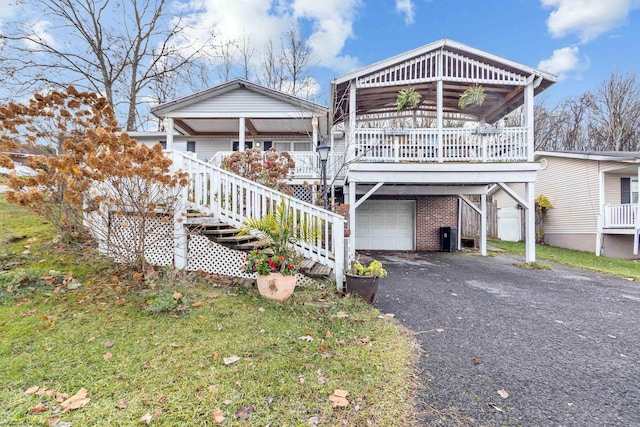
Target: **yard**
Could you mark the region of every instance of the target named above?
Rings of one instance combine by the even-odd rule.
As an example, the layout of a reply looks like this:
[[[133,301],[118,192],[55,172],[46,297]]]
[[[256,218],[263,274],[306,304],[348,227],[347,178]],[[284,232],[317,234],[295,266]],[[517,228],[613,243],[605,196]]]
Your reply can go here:
[[[0,420],[6,424],[126,426],[138,423],[164,425],[368,425],[405,426],[413,424],[412,403],[416,385],[412,371],[418,351],[391,315],[384,315],[355,298],[341,298],[331,289],[298,289],[291,300],[280,304],[261,298],[253,288],[232,284],[227,279],[194,273],[177,273],[167,270],[129,271],[96,256],[89,248],[74,253],[55,239],[51,227],[0,197],[0,379]]]

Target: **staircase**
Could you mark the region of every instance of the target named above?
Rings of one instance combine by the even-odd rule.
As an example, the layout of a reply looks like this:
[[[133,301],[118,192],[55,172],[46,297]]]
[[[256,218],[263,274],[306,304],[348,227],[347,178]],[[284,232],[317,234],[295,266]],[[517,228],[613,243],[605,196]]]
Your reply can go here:
[[[252,235],[247,234],[240,236],[239,234],[241,230],[223,222],[217,222],[212,218],[204,216],[198,213],[188,213],[185,225],[190,232],[198,233],[205,236],[212,241],[232,249],[249,252],[255,249],[260,249],[268,247],[268,243]],[[300,265],[300,272],[308,277],[318,279],[326,279],[330,277],[333,272],[331,268],[311,259],[304,259]],[[265,249],[266,253],[271,249]]]

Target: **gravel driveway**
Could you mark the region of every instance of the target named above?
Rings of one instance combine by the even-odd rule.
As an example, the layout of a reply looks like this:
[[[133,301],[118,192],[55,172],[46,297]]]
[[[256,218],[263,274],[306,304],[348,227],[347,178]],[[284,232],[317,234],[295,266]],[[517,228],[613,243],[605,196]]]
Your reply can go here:
[[[467,253],[427,253],[421,254],[375,253],[389,271],[389,277],[381,282],[376,306],[384,313],[394,313],[399,321],[413,330],[424,351],[419,368],[427,387],[421,394],[418,404],[425,425],[452,425],[491,426],[504,425],[545,426],[640,426],[640,283],[556,265],[550,270],[527,270],[513,265],[524,260],[508,255],[485,257]]]

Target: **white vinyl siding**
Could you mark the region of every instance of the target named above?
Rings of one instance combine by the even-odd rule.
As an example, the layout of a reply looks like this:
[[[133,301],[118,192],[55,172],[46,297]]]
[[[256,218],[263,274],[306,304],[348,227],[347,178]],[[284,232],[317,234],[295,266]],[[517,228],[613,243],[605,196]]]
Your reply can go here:
[[[281,100],[248,90],[248,89],[239,88],[235,90],[180,108],[180,115],[187,118],[189,115],[205,113],[215,118],[217,114],[235,114],[246,117],[256,117],[276,111],[280,113],[290,113],[293,118],[297,114],[302,115],[302,109]]]

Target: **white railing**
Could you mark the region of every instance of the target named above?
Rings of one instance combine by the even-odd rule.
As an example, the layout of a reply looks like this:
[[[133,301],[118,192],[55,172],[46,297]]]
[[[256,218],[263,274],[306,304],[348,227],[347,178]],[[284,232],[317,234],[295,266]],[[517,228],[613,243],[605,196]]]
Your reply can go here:
[[[187,196],[188,200],[188,207],[213,216],[235,227],[240,227],[247,217],[259,218],[271,211],[284,199],[299,220],[317,224],[320,235],[312,242],[298,242],[296,248],[300,255],[330,267],[334,270],[338,286],[341,287],[344,270],[344,228],[345,220],[342,216],[239,176],[208,163],[186,156],[183,152],[169,151],[164,153],[172,159],[174,169],[186,171],[189,176]]]
[[[317,153],[312,151],[294,152],[288,152],[295,164],[294,172],[292,178],[301,178],[320,179],[321,175],[320,168],[320,162]],[[327,176],[332,177],[337,174],[344,175],[344,171],[340,169],[344,162],[344,152],[330,152],[327,164]],[[215,166],[221,167],[223,159],[230,156],[235,152],[231,151],[219,151],[208,161]]]
[[[357,161],[374,162],[458,162],[462,161],[471,162],[504,162],[527,161],[529,149],[526,138],[527,128],[519,127],[515,128],[442,128],[442,144],[438,143],[439,128],[377,129],[360,128],[355,131],[355,155]]]
[[[637,225],[638,215],[637,217],[638,209],[638,205],[635,203],[631,204],[608,204],[604,206],[604,228],[635,228]]]

